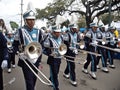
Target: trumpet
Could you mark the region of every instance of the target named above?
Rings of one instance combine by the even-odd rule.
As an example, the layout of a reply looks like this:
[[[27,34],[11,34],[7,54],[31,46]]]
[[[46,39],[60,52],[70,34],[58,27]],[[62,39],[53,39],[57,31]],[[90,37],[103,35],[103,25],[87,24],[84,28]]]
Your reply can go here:
[[[53,85],[51,81],[37,68],[34,64],[38,58],[41,54],[42,49],[40,43],[36,42],[31,42],[31,43],[27,45],[22,53],[18,53],[19,58],[21,58],[28,67],[39,80],[41,82],[44,84],[52,86]],[[43,79],[38,76],[38,75],[32,68],[28,63],[29,62],[43,77],[44,78],[49,82],[45,82]]]

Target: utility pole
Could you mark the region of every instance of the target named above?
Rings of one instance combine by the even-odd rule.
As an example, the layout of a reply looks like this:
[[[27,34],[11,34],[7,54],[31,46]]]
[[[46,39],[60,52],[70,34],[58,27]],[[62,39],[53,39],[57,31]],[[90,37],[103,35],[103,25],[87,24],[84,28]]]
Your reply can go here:
[[[22,23],[23,17],[23,0],[21,0],[21,28],[23,23],[23,21]]]

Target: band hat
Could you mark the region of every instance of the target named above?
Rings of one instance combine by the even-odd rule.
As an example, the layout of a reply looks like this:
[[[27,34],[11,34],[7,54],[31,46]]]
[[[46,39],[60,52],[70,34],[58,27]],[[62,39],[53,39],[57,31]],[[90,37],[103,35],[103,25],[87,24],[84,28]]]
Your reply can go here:
[[[92,22],[91,24],[90,22],[90,27],[98,27],[97,23]]]
[[[99,28],[104,27],[105,27],[104,22],[103,24],[102,20],[99,20],[98,25]]]
[[[78,28],[78,25],[76,24],[71,24],[70,23],[69,28]]]
[[[117,28],[114,26],[109,27],[110,30],[113,30]]]
[[[61,32],[61,28],[60,30],[59,26],[55,26],[57,25],[53,26],[52,27],[52,31],[57,32]]]
[[[12,31],[8,31],[7,34],[13,34],[13,32]]]
[[[62,32],[66,32],[68,29],[65,25],[64,27],[63,25]]]
[[[28,11],[23,14],[23,18],[26,19],[35,19],[35,13],[31,10]]]

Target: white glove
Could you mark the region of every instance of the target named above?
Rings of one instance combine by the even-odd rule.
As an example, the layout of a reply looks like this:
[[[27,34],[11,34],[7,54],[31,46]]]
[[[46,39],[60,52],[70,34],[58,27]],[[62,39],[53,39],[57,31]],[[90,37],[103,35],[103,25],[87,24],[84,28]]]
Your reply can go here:
[[[8,65],[8,64],[7,60],[3,60],[1,66],[2,69],[6,68]]]
[[[105,45],[106,44],[103,40],[102,43],[102,45]]]
[[[80,45],[80,49],[84,49],[85,47],[85,45]]]
[[[99,43],[97,41],[93,41],[93,44],[97,45]]]
[[[84,38],[84,34],[82,32],[80,35],[80,39],[83,39]]]
[[[92,41],[94,42],[90,43],[90,45],[95,46],[99,43],[96,41]]]
[[[74,49],[73,52],[77,55],[78,54],[78,50],[76,49]]]
[[[76,48],[72,47],[69,47],[70,50],[74,50]]]

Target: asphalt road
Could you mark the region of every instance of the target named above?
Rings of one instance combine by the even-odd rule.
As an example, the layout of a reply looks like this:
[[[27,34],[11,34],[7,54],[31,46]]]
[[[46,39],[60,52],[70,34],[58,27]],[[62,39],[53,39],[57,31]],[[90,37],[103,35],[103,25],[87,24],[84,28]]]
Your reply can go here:
[[[93,80],[88,74],[84,74],[81,69],[82,69],[83,65],[81,64],[76,63],[76,76],[78,84],[77,87],[72,86],[70,83],[69,79],[65,79],[63,76],[63,73],[66,66],[66,62],[67,61],[63,60],[62,61],[59,74],[59,84],[60,84],[59,86],[60,90],[120,90],[120,60],[114,60],[114,61],[116,68],[114,69],[112,69],[108,67],[109,71],[110,71],[109,73],[105,73],[100,70],[101,69],[97,70],[96,76],[97,74],[97,80]],[[20,67],[16,66],[17,67],[15,68],[13,68],[11,73],[7,73],[7,70],[5,69],[3,74],[4,76],[4,90],[25,90],[25,86],[23,74]],[[46,63],[46,61],[47,57],[43,55],[42,62],[43,67],[42,71],[48,78],[49,76],[49,67]],[[46,85],[42,83],[38,80],[37,81],[36,86],[36,90],[53,90],[52,87]],[[82,58],[78,61],[84,62],[84,61],[86,57],[86,55],[81,54],[80,53],[79,58]],[[17,55],[16,57],[16,65],[18,60]],[[90,69],[89,67],[88,71]],[[100,65],[101,67],[101,62]]]

